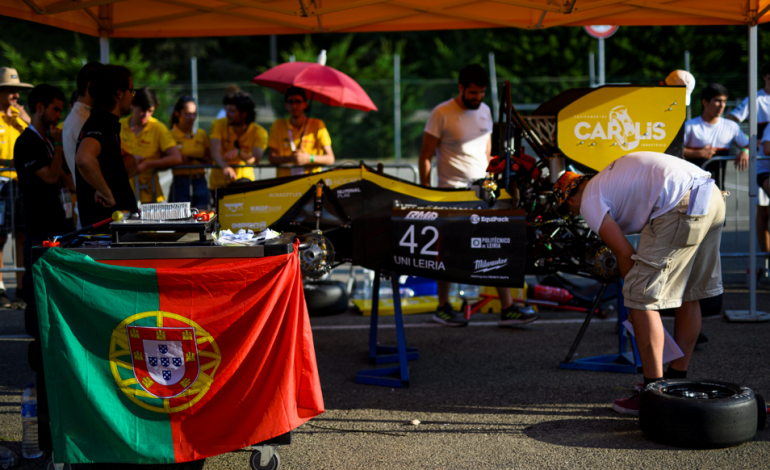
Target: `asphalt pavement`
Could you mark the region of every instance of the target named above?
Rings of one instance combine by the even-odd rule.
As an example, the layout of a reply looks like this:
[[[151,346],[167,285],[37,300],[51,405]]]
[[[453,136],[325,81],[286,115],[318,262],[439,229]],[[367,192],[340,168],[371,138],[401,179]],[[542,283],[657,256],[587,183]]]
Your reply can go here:
[[[410,387],[401,389],[355,384],[355,372],[370,367],[367,362],[368,320],[352,310],[344,314],[311,319],[326,412],[295,430],[293,443],[278,450],[283,469],[412,469],[423,468],[610,469],[633,468],[678,469],[768,468],[770,460],[770,430],[761,430],[753,441],[733,448],[713,450],[686,450],[650,442],[640,432],[637,419],[616,414],[609,405],[613,399],[629,396],[642,375],[564,370],[559,368],[583,320],[581,314],[543,311],[540,320],[523,328],[497,328],[494,314],[475,315],[469,328],[454,328],[432,325],[428,314],[406,316],[407,345],[419,348],[420,358],[410,363]],[[728,324],[720,316],[704,320],[703,331],[710,340],[695,353],[689,376],[732,381],[770,396],[770,369],[766,362],[770,324]],[[21,436],[20,399],[25,384],[35,378],[25,359],[30,340],[25,337],[22,311],[0,310],[0,444],[19,452]],[[578,351],[578,358],[617,352],[618,338],[614,319],[593,321]],[[238,451],[208,459],[204,470],[248,469],[249,451]],[[741,285],[731,285],[725,297],[726,309],[747,309],[748,293]],[[384,345],[395,340],[392,316],[381,320],[380,340]],[[759,306],[770,303],[770,287],[761,285]],[[42,460],[22,462],[18,469],[43,469]],[[674,322],[664,321],[671,332]]]

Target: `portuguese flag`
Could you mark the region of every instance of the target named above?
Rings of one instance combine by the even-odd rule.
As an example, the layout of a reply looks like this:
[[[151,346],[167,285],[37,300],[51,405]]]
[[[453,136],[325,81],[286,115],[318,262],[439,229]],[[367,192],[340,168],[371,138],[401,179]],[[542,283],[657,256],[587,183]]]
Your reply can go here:
[[[211,266],[191,260],[190,267],[158,269],[125,267],[102,264],[85,255],[58,248],[48,250],[33,267],[54,452],[58,460],[70,463],[120,462],[125,463],[163,463],[186,462],[233,451],[284,434],[323,412],[322,396],[295,246],[295,254],[253,259],[244,259]]]

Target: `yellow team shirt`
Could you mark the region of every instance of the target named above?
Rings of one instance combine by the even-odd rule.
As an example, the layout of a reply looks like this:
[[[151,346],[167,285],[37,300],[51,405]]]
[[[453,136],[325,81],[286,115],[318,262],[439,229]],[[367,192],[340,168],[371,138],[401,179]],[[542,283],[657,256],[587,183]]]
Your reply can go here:
[[[177,145],[167,127],[155,118],[150,117],[149,121],[139,134],[135,134],[129,125],[130,116],[120,119],[121,127],[120,136],[122,149],[132,155],[137,155],[146,160],[157,160],[161,158],[163,152]],[[139,183],[148,186],[140,191],[140,199],[142,203],[160,202],[165,200],[159,181],[158,176],[154,169],[149,169],[139,174]],[[152,200],[152,187],[153,174],[155,175],[156,201]],[[131,188],[135,191],[134,185],[135,177],[130,179]]]
[[[16,140],[29,125],[19,117],[19,110],[11,106],[11,117],[4,113],[0,113],[0,167],[13,167],[13,153]],[[0,176],[7,177],[17,180],[16,171],[0,171]]]
[[[302,126],[296,128],[291,124],[289,119],[278,119],[271,125],[269,144],[272,154],[281,157],[287,157],[292,155],[291,141],[293,141],[296,149],[300,148],[309,153],[316,155],[324,155],[323,147],[331,144],[330,135],[322,120],[313,118],[307,118],[304,136],[302,132]],[[277,177],[288,176],[294,174],[295,169],[287,168],[277,168]],[[320,172],[320,165],[307,165],[303,173],[307,174]]]
[[[205,164],[203,160],[210,145],[208,137],[205,131],[201,129],[195,129],[192,136],[186,134],[174,124],[171,134],[181,155],[192,158],[190,165],[200,165]],[[188,176],[205,175],[205,168],[200,169],[178,170],[173,170],[174,176]]]
[[[221,143],[221,155],[223,156],[229,151],[235,148],[236,139],[242,154],[251,154],[255,148],[260,148],[264,150],[267,146],[268,140],[267,130],[255,123],[250,123],[246,130],[241,136],[237,136],[232,127],[227,124],[227,118],[221,118],[212,122],[210,134],[210,139],[219,139]],[[223,170],[215,167],[211,172],[209,182],[209,189],[217,189],[226,185]],[[253,181],[255,178],[253,168],[234,168],[236,175],[236,179],[245,178]],[[233,163],[234,165],[245,164],[242,161]]]

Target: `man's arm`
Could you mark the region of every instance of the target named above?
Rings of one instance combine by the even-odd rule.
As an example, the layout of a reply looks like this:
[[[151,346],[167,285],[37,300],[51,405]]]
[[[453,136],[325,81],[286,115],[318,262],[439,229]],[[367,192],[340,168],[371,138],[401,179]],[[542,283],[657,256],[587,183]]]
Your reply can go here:
[[[418,166],[420,178],[420,184],[424,186],[430,186],[430,181],[431,161],[439,144],[440,139],[426,132],[423,135],[423,140],[418,163]]]
[[[52,185],[58,183],[62,174],[63,148],[60,144],[55,147],[55,152],[54,157],[50,164],[35,171],[35,174],[39,177],[46,183]]]
[[[489,163],[490,160],[491,161],[492,158],[491,153],[492,144],[491,139],[491,133],[487,141],[486,150],[486,155]]]
[[[134,176],[138,173],[138,166],[137,159],[131,154],[121,148],[121,152],[124,165],[125,168],[129,177],[130,178]]]
[[[98,157],[101,152],[101,145],[95,138],[87,137],[81,141],[76,154],[76,165],[83,179],[95,189],[95,201],[105,207],[113,207],[116,203],[111,190],[104,179],[99,164]]]
[[[215,164],[222,168],[226,181],[231,181],[236,179],[236,173],[234,169],[230,167],[221,154],[221,140],[216,138],[210,138],[210,146],[211,156]]]
[[[634,260],[630,257],[637,253],[631,244],[622,232],[616,221],[612,218],[608,212],[604,217],[598,233],[603,242],[606,244],[617,258],[621,275],[624,279],[634,264]]]
[[[702,148],[694,148],[684,147],[684,158],[704,158],[709,159],[716,153],[716,149],[708,145]]]
[[[733,114],[729,114],[726,119],[728,119],[737,123],[738,123],[742,122],[734,115]]]
[[[148,169],[161,169],[171,167],[182,164],[182,158],[178,148],[176,146],[168,148],[164,151],[160,159],[147,161],[145,160],[138,164],[138,171],[142,172]]]

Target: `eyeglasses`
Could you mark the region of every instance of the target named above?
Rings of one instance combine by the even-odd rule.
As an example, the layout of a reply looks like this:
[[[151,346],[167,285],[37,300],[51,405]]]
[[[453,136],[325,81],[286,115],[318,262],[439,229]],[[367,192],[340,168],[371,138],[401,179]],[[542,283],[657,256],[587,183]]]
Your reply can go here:
[[[306,102],[303,100],[286,100],[285,102],[288,104],[294,105],[295,104],[300,104]]]
[[[137,91],[135,89],[131,88],[127,89],[126,91],[130,92],[132,96],[135,96]]]
[[[181,102],[195,102],[195,98],[192,96],[184,95],[180,97],[178,101]]]

